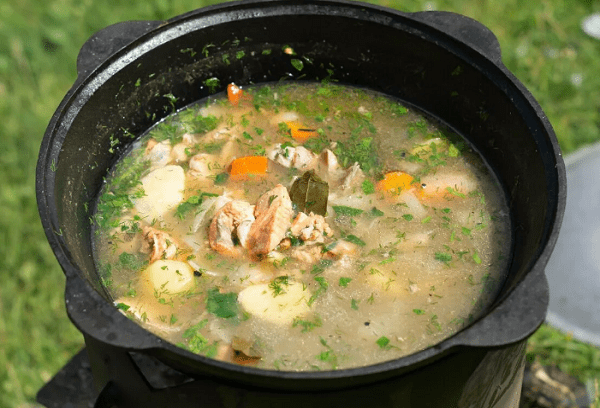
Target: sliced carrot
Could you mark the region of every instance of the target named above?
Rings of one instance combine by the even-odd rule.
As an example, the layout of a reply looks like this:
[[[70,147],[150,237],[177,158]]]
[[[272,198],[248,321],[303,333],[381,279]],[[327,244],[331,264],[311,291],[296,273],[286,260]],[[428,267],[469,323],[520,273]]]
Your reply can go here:
[[[242,100],[250,100],[251,96],[246,93],[239,87],[233,83],[230,83],[227,87],[227,93],[228,99],[233,106],[237,106]]]
[[[291,135],[297,142],[302,143],[311,138],[318,136],[318,132],[314,129],[310,129],[304,126],[299,122],[292,121],[284,122],[289,128],[291,132]]]
[[[267,157],[261,156],[247,156],[235,159],[231,164],[229,173],[230,175],[230,179],[236,181],[242,181],[249,180],[251,177],[262,176],[266,174],[268,166],[268,161]]]
[[[396,171],[385,174],[384,178],[376,183],[376,188],[377,190],[389,193],[396,194],[400,193],[403,190],[409,189],[413,181],[413,177],[410,175],[401,171]]]

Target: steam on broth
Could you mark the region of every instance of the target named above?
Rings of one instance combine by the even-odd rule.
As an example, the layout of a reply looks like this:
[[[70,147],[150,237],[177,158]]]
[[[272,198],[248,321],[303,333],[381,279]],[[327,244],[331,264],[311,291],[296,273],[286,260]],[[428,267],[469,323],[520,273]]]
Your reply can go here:
[[[169,341],[198,354],[235,363],[280,370],[323,370],[357,367],[405,356],[439,342],[468,325],[494,298],[504,278],[510,249],[510,223],[503,193],[479,156],[458,136],[418,112],[380,94],[339,85],[290,83],[240,89],[231,83],[227,94],[202,101],[176,114],[151,129],[114,168],[98,201],[96,214],[95,255],[99,271],[118,308],[141,325]]]

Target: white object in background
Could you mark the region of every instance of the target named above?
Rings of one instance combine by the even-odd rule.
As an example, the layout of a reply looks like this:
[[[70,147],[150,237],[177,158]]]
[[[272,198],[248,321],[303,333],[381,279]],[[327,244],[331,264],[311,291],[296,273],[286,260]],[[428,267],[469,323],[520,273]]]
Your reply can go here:
[[[581,26],[584,32],[590,36],[595,38],[600,39],[600,13],[596,13],[598,14],[593,14],[587,17],[582,21]]]

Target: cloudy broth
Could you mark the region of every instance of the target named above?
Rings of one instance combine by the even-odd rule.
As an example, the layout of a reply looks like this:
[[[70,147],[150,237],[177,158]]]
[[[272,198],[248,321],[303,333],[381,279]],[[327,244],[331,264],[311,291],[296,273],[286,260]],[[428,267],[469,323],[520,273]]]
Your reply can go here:
[[[95,259],[104,283],[119,309],[144,327],[171,342],[196,353],[234,363],[279,370],[327,370],[363,366],[401,357],[434,345],[465,327],[493,301],[504,279],[510,254],[511,227],[503,191],[484,163],[462,138],[418,112],[378,93],[338,85],[291,83],[240,89],[230,84],[228,93],[196,103],[152,128],[113,169],[99,198],[95,215]]]

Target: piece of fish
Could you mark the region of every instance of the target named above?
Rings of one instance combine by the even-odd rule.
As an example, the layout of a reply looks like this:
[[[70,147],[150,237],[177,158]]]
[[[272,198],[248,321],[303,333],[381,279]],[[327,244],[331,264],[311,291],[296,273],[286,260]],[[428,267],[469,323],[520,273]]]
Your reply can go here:
[[[248,239],[248,248],[251,255],[256,256],[264,255],[272,251],[285,238],[286,232],[291,224],[291,218],[293,214],[292,203],[286,188],[281,185],[277,185],[276,187],[262,195],[258,200],[254,211],[254,215],[256,219],[250,228]]]
[[[148,226],[143,226],[142,231],[144,242],[142,248],[143,252],[150,252],[150,264],[158,260],[168,260],[175,259],[178,249],[173,238],[165,232]]]
[[[242,200],[232,200],[219,209],[216,213],[209,227],[209,244],[212,249],[220,253],[231,256],[240,256],[240,248],[236,248],[233,241],[236,236],[245,248],[247,244],[246,233],[247,228],[243,227],[241,232],[239,228],[242,223],[253,223],[254,206]]]

